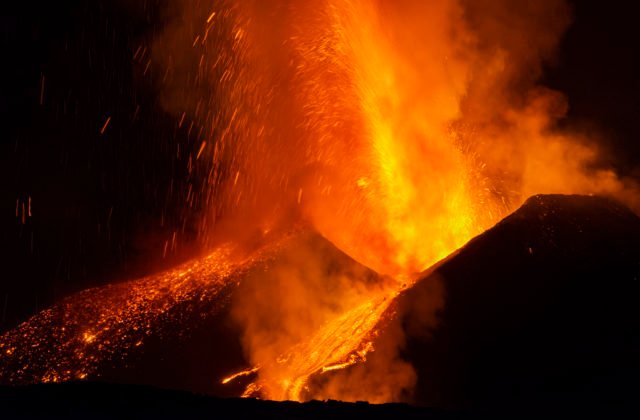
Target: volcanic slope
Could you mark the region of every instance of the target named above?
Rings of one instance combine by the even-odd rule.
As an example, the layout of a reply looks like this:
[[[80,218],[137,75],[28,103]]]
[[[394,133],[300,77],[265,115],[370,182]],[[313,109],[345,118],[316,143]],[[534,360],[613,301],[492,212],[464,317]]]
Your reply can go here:
[[[121,383],[146,384],[225,396],[240,396],[251,383],[281,392],[280,399],[292,399],[291,390],[269,383],[274,377],[262,372],[277,370],[291,384],[302,386],[309,374],[326,366],[343,362],[371,332],[379,316],[388,306],[390,289],[389,281],[351,259],[322,237],[305,229],[300,229],[291,233],[261,241],[262,245],[247,251],[230,244],[222,245],[205,257],[197,258],[171,270],[143,278],[80,292],[39,313],[0,337],[0,383],[13,385],[80,380],[97,380]],[[299,283],[314,280],[314,296],[327,298],[321,314],[303,325],[306,329],[274,349],[272,366],[262,366],[262,371],[241,377],[225,384],[221,381],[224,377],[255,365],[250,352],[243,344],[243,326],[234,312],[254,313],[256,303],[245,296],[255,296],[263,301],[267,280],[281,300],[272,302],[278,307],[300,301],[300,296],[286,295],[294,273],[300,274]],[[363,292],[349,302],[357,304],[352,307],[341,307],[331,302],[331,295],[338,301],[345,301],[342,292],[352,294],[355,288]],[[316,279],[305,279],[304,274],[309,272],[312,263]],[[303,303],[303,307],[320,311],[310,303]],[[323,351],[312,351],[309,346],[321,346]],[[339,321],[346,316],[350,318],[343,322],[327,322],[334,319]],[[306,255],[316,256],[316,260],[309,262]],[[269,313],[277,313],[283,308],[275,308]],[[294,318],[289,312],[282,317]],[[263,392],[255,395],[271,397]],[[309,314],[299,313],[299,319]],[[353,288],[342,288],[349,283]],[[257,313],[264,318],[269,314]]]

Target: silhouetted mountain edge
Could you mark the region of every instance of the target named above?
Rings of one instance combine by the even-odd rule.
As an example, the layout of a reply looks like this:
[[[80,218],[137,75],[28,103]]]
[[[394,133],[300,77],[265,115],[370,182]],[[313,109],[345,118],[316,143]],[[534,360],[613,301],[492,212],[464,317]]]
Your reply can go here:
[[[399,321],[407,339],[400,355],[414,366],[418,379],[412,396],[415,403],[428,406],[466,408],[542,405],[576,407],[630,407],[637,406],[640,344],[640,218],[624,206],[608,198],[571,195],[538,195],[530,198],[516,211],[492,228],[475,238],[399,297]],[[416,331],[414,320],[420,316],[418,309],[433,290],[435,282],[441,284],[444,306],[437,310],[435,322]]]

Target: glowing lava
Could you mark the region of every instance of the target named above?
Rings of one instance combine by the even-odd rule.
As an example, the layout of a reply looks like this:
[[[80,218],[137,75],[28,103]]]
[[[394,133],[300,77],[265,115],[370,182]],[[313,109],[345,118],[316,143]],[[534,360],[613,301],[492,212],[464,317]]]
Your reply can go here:
[[[237,248],[231,244],[222,245],[209,255],[186,263],[164,273],[114,285],[86,290],[64,300],[23,323],[0,338],[0,377],[3,383],[20,384],[63,381],[94,378],[100,374],[99,367],[107,361],[119,359],[124,360],[151,336],[163,335],[163,329],[189,328],[181,323],[180,304],[201,305],[201,311],[213,312],[219,309],[225,290],[253,267],[264,262],[280,243],[274,242],[266,249],[258,250],[254,255],[244,256],[238,255]]]

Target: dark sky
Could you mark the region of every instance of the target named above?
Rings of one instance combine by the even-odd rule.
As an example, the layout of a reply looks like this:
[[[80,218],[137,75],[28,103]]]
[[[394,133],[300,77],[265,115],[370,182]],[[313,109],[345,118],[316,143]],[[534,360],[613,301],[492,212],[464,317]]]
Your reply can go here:
[[[179,243],[189,244],[194,234],[182,205],[188,179],[185,162],[175,160],[175,143],[180,142],[187,151],[200,145],[183,130],[178,130],[175,118],[161,109],[153,76],[143,74],[144,66],[132,59],[138,46],[147,44],[163,26],[163,0],[20,1],[4,7],[0,19],[2,54],[0,86],[0,262],[0,333],[60,297],[89,286],[141,275],[176,262],[186,254],[178,251],[159,261],[166,240],[179,231]],[[640,163],[639,123],[640,109],[639,53],[636,15],[626,2],[581,1],[574,3],[574,22],[565,36],[556,62],[546,71],[544,83],[567,94],[571,106],[566,124],[603,133],[610,152],[608,159],[623,175],[630,175]],[[33,215],[22,220],[22,204],[27,214],[30,197]]]

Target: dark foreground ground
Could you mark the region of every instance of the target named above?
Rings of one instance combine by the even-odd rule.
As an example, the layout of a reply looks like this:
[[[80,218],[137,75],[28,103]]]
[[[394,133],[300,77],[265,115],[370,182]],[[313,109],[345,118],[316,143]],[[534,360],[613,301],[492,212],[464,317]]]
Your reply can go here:
[[[272,419],[315,419],[324,418],[341,419],[366,417],[371,418],[421,418],[438,419],[471,418],[464,413],[453,413],[401,404],[372,405],[365,403],[346,403],[334,401],[301,403],[293,402],[279,402],[237,398],[223,399],[188,392],[169,390],[146,386],[109,384],[93,382],[68,383],[19,387],[0,387],[0,418],[31,417],[94,418],[148,418],[169,417],[182,418],[197,417],[221,419],[231,418]]]
[[[168,390],[148,386],[122,385],[91,382],[40,385],[21,387],[0,387],[0,419],[23,418],[97,418],[101,419],[120,418],[199,418],[222,419],[352,419],[360,418],[380,419],[499,419],[584,418],[596,415],[602,418],[634,418],[634,411],[629,406],[624,410],[620,408],[593,407],[571,408],[562,406],[526,407],[468,411],[443,410],[400,404],[387,404],[375,405],[364,402],[348,403],[333,401],[313,401],[305,403],[268,401],[236,398],[224,399],[181,391]]]

